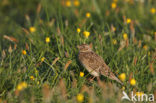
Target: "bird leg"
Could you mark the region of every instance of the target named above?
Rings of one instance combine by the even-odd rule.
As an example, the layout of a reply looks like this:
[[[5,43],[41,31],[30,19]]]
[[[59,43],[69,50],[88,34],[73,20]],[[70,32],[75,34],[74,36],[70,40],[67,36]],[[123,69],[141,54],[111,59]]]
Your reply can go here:
[[[89,81],[92,82],[94,80],[95,76],[91,77],[90,76]]]
[[[96,80],[101,81],[99,77],[96,78],[98,79]]]

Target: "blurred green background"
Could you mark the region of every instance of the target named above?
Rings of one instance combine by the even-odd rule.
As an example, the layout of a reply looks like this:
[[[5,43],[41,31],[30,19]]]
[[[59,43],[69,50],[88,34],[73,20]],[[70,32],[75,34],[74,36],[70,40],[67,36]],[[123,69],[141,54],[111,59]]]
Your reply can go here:
[[[156,42],[156,0],[0,0],[0,62],[0,103],[1,103],[1,98],[11,103],[23,101],[28,102],[32,99],[32,101],[45,103],[46,101],[45,97],[47,92],[55,95],[48,95],[52,100],[53,103],[68,102],[68,103],[79,102],[77,99],[77,95],[81,92],[84,96],[84,102],[87,103],[101,102],[114,103],[120,100],[121,95],[123,88],[128,93],[132,91],[139,91],[147,93],[152,93],[156,94],[155,88],[156,84],[155,69],[156,65],[155,60]],[[93,50],[102,57],[116,75],[123,73],[127,76],[123,87],[119,85],[115,82],[103,77],[102,78],[102,86],[98,80],[91,82],[88,80],[90,75],[82,66],[77,59],[78,50],[75,46],[85,43],[93,43]],[[19,91],[22,95],[17,94],[17,87],[23,82],[28,85],[23,91]],[[136,79],[137,85],[133,86],[129,83],[132,77]],[[7,36],[15,38],[18,42],[11,41],[5,38]],[[83,31],[88,31],[90,34],[88,38],[85,37]],[[85,75],[81,77],[79,72],[84,72]],[[55,65],[52,64],[57,58],[59,58]],[[75,1],[79,1],[79,5],[74,5]],[[127,22],[128,17],[132,21],[128,24]],[[30,28],[34,28],[35,32],[31,32]],[[91,16],[89,17],[85,16],[88,12]],[[50,39],[49,43],[47,43],[46,38]],[[113,2],[117,7],[112,7]],[[82,32],[77,32],[78,27]],[[29,77],[34,76],[34,81]],[[64,69],[68,63],[67,70]],[[45,56],[45,60],[40,60]],[[65,94],[67,98],[63,98],[64,94]],[[123,34],[126,34],[126,40]],[[23,51],[27,52],[24,55]],[[125,46],[119,50],[123,45]],[[35,74],[37,70],[38,74]]]

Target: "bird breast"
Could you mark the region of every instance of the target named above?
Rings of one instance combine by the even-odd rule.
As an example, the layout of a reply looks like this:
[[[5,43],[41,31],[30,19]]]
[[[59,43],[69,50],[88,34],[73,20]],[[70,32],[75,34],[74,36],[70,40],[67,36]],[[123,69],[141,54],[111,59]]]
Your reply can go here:
[[[79,60],[82,65],[86,68],[91,75],[95,76],[99,76],[99,67],[101,67],[101,61],[97,58],[99,58],[98,55],[97,55],[93,52],[80,52],[79,55]]]

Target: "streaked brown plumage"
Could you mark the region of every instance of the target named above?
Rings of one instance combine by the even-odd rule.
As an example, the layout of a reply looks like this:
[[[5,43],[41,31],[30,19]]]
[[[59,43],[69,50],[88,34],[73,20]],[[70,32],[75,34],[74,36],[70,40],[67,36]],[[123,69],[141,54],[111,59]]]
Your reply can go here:
[[[107,65],[102,58],[93,51],[92,52],[92,48],[91,45],[84,44],[79,46],[78,45],[79,50],[79,54],[78,57],[81,64],[87,69],[90,74],[96,77],[101,76],[99,75],[103,75],[109,78],[110,79],[115,80],[120,83],[122,84],[122,82],[112,73],[110,69]]]

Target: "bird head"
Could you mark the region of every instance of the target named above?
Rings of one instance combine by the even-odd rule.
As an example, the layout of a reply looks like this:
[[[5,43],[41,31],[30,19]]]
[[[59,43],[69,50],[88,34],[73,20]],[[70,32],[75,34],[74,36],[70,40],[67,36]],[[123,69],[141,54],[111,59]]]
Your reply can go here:
[[[77,47],[79,50],[79,52],[87,52],[92,51],[92,44],[88,45],[89,44],[81,44],[83,45],[78,45]]]

